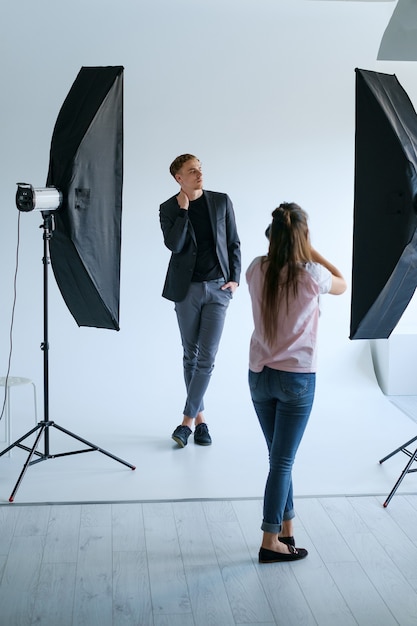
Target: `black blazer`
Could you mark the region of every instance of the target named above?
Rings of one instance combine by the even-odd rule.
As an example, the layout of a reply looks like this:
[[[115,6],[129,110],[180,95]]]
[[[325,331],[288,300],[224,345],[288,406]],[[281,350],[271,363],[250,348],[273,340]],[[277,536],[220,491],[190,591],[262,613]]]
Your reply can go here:
[[[197,248],[194,230],[187,211],[179,207],[176,196],[174,196],[160,205],[160,222],[163,233],[165,245],[172,253],[167,272],[162,296],[174,302],[182,301],[186,296],[194,270],[196,260]],[[204,190],[216,248],[216,253],[226,282],[232,281],[240,283],[241,262],[240,243],[237,232],[233,207],[231,200],[226,194]]]

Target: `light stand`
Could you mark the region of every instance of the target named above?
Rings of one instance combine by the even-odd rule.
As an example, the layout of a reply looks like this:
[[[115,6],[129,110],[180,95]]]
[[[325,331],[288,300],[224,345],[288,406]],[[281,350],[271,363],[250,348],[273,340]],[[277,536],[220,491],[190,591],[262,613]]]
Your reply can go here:
[[[93,451],[98,451],[134,470],[136,467],[105,450],[49,420],[49,351],[48,328],[48,266],[50,262],[49,245],[53,230],[53,214],[49,211],[43,211],[43,224],[39,227],[43,229],[43,291],[44,325],[44,338],[41,348],[43,352],[44,378],[44,419],[33,428],[1,452],[0,457],[15,447],[27,450],[29,454],[13,490],[9,498],[9,502],[13,502],[17,491],[29,466],[50,459]],[[52,427],[88,446],[88,448],[56,454],[50,454],[49,431]],[[38,433],[32,448],[21,443],[36,431]],[[37,450],[42,434],[44,438],[44,449],[43,453]]]
[[[408,446],[416,441],[417,441],[417,436],[416,436],[399,447],[380,460],[379,463],[381,464],[385,461],[393,456],[398,452],[402,452],[407,455],[410,459],[401,474],[388,496],[383,505],[386,508],[405,476],[409,473],[417,472],[417,468],[411,469],[412,464],[416,461],[417,463],[417,447],[414,452],[407,449]]]

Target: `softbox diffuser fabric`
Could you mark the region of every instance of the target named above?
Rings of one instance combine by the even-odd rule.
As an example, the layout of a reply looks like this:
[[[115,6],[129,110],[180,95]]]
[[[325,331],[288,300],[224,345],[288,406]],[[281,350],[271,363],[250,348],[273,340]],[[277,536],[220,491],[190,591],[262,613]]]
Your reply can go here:
[[[58,188],[63,194],[62,207],[54,214],[55,224],[50,243],[51,264],[58,285],[65,302],[78,325],[119,330],[120,268],[123,166],[123,67],[82,67],[67,96],[58,115],[51,142],[49,170],[46,185]]]
[[[395,76],[356,69],[356,119],[353,253],[351,316],[350,339],[367,339],[388,338],[400,319],[414,293],[417,283],[417,202],[417,116],[410,100]]]

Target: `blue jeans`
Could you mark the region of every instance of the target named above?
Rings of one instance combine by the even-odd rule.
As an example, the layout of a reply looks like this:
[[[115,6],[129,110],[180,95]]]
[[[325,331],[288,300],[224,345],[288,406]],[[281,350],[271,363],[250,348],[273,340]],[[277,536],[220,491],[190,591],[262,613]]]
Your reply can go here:
[[[191,283],[186,297],[183,301],[174,303],[180,331],[183,349],[183,362],[184,374],[187,396],[183,414],[194,419],[199,412],[204,410],[204,396],[210,380],[224,325],[227,309],[233,294],[230,289],[221,290],[226,281],[223,278],[199,283]]]
[[[253,404],[266,440],[269,454],[269,471],[264,494],[263,521],[261,528],[264,532],[280,533],[283,520],[291,520],[294,516],[292,474],[292,468],[297,450],[305,430],[312,408],[315,390],[315,373],[292,373],[264,367],[263,371],[259,373],[249,371],[249,385]]]

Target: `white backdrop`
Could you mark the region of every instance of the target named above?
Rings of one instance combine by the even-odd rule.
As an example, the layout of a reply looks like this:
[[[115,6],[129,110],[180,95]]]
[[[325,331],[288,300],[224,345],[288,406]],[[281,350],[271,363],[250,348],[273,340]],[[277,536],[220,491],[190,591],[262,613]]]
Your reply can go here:
[[[242,247],[243,267],[267,249],[264,231],[273,208],[283,200],[299,202],[309,213],[313,244],[351,279],[354,149],[354,92],[356,67],[396,74],[412,101],[417,102],[416,66],[412,63],[376,62],[378,46],[395,4],[387,2],[327,2],[295,0],[119,0],[74,0],[65,3],[53,0],[17,0],[3,3],[0,27],[1,79],[0,288],[1,292],[0,375],[6,374],[17,240],[16,181],[45,185],[51,136],[58,112],[81,66],[123,65],[125,69],[125,159],[120,332],[78,327],[66,307],[50,271],[50,418],[84,436],[96,437],[99,430],[130,436],[144,428],[167,437],[180,420],[184,399],[179,336],[172,304],[160,298],[169,255],[163,244],[158,215],[159,204],[177,191],[167,167],[174,157],[183,152],[195,153],[203,162],[206,189],[228,192],[234,204]],[[42,411],[42,237],[40,213],[20,215],[19,264],[11,375],[28,376],[36,382]],[[248,347],[252,326],[250,305],[243,274],[242,283],[231,306],[206,406],[209,424],[235,423],[247,414],[253,420],[246,381]],[[329,389],[355,368],[363,343],[349,341],[350,290],[342,298],[325,298],[320,333],[320,389]]]

